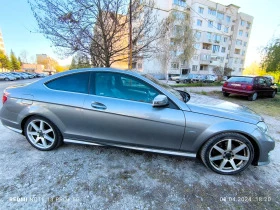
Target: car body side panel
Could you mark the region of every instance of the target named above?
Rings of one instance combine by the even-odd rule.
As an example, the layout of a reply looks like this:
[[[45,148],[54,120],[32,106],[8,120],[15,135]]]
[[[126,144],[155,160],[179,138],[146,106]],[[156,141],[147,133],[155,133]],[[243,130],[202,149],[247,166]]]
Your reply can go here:
[[[186,124],[186,128],[184,137],[181,148],[182,151],[191,152],[197,152],[204,143],[209,139],[215,135],[220,133],[231,132],[235,132],[242,133],[249,135],[255,130],[256,126],[252,124],[229,120],[224,118],[216,117],[212,116],[210,121],[208,115],[190,112],[185,111]]]
[[[98,139],[113,143],[120,143],[137,145],[179,150],[184,133],[185,121],[183,111],[176,109],[153,107],[152,104],[119,99],[91,95],[87,97],[85,102],[84,119],[86,122],[82,132],[87,136],[91,136],[93,140]],[[90,105],[94,102],[97,102],[106,106],[106,109],[102,110],[95,109]]]

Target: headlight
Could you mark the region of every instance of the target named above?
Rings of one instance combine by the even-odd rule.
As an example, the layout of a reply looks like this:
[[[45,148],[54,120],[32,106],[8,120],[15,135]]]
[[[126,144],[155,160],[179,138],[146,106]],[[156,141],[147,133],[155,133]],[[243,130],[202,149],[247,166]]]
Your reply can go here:
[[[267,133],[268,129],[267,125],[263,122],[259,122],[257,125],[259,129],[265,133]]]

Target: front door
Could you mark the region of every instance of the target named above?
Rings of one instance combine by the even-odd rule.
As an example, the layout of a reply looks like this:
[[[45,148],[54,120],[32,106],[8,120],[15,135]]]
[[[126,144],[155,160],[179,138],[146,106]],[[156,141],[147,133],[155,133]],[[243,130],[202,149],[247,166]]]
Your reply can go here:
[[[154,108],[152,104],[154,97],[160,94],[158,90],[143,81],[129,75],[120,73],[97,72],[91,76],[91,94],[85,99],[84,108],[84,119],[88,122],[84,129],[84,134],[91,137],[91,141],[101,141],[110,144],[124,144],[144,147],[148,146],[156,148],[177,149],[179,150],[184,133],[185,123],[185,118],[183,112],[179,109],[168,107]]]

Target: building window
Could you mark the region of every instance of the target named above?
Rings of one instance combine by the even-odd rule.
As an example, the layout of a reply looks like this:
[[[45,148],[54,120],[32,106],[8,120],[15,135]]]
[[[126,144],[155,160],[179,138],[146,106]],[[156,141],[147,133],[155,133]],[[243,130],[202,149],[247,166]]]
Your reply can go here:
[[[199,13],[203,14],[204,10],[204,8],[203,7],[199,7]]]
[[[249,33],[247,31],[245,34],[246,37],[249,37]]]
[[[213,45],[212,50],[213,53],[219,52],[220,46],[218,45]]]
[[[211,44],[205,43],[203,43],[203,49],[210,50],[211,50]]]
[[[192,65],[192,71],[197,71],[197,67],[199,66],[195,65]]]
[[[231,17],[230,16],[226,16],[226,21],[229,23],[231,21]]]
[[[249,29],[251,27],[251,23],[249,22],[247,22],[247,28]]]
[[[221,30],[221,26],[223,26],[219,23],[217,23],[217,29],[220,30]]]
[[[236,45],[242,45],[242,40],[237,39],[236,41]]]
[[[231,45],[228,45],[228,50],[231,50]]]
[[[208,14],[215,16],[216,16],[216,10],[214,9],[208,8]]]
[[[234,53],[239,55],[240,53],[240,49],[235,49]]]
[[[173,3],[174,4],[179,6],[186,7],[186,0],[174,0]]]
[[[243,30],[239,30],[239,36],[242,36],[243,34]]]
[[[138,65],[137,63],[138,69],[142,69],[142,63],[138,63]]]
[[[222,47],[221,50],[222,53],[225,53],[226,48],[224,47]]]
[[[174,69],[179,69],[179,63],[177,62],[171,62],[171,68]]]
[[[202,54],[201,56],[201,60],[205,61],[209,61],[210,59],[210,55],[206,54]]]
[[[211,28],[213,27],[213,21],[209,20],[208,21],[208,27]]]
[[[224,27],[224,32],[228,33],[229,29],[229,27]]]
[[[219,12],[217,12],[217,18],[223,20],[224,18],[224,14]]]
[[[193,58],[193,60],[198,60],[198,55],[194,55]]]
[[[215,34],[213,36],[213,40],[217,43],[219,43],[221,40],[221,35]]]
[[[239,72],[242,72],[243,68],[239,68]]]
[[[246,55],[245,54],[245,50],[242,51],[242,56]]]
[[[241,59],[240,62],[240,64],[243,64],[244,62],[245,61]]]
[[[195,34],[195,36],[197,39],[198,41],[201,37],[201,32],[198,32],[198,30]]]
[[[202,26],[202,20],[198,19],[197,22],[197,26]]]
[[[194,46],[194,48],[198,50],[199,48],[200,50],[200,43],[196,43]]]
[[[245,48],[247,46],[247,42],[244,42],[243,46],[244,44]]]
[[[243,26],[245,25],[245,21],[243,20],[242,19],[240,23],[242,27]]]
[[[224,57],[220,57],[220,62],[222,63],[224,61]]]
[[[207,32],[207,37],[208,41],[212,42],[211,41],[212,34],[209,32]]]
[[[224,37],[224,42],[227,42],[227,37]]]

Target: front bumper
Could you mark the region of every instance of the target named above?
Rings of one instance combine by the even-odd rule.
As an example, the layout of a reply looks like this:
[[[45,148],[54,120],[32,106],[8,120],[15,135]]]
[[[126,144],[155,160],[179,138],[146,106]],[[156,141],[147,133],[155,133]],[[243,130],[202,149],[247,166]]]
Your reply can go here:
[[[257,166],[266,165],[270,163],[270,159],[269,155],[272,150],[273,150],[275,146],[275,142],[272,137],[270,137],[267,133],[263,133],[260,129],[256,129],[252,134],[257,140],[256,142],[258,146],[259,152],[258,156],[255,157],[253,162],[252,164]],[[256,150],[255,153],[256,155]]]

